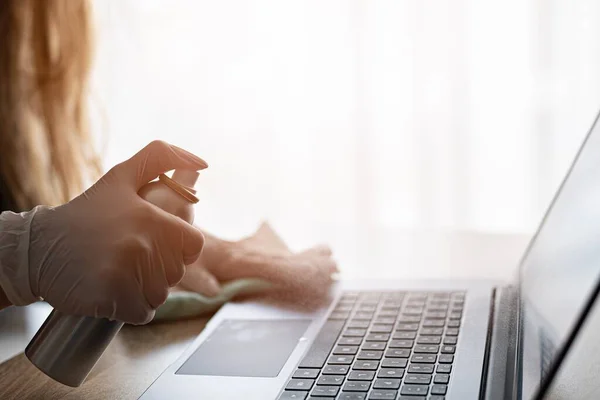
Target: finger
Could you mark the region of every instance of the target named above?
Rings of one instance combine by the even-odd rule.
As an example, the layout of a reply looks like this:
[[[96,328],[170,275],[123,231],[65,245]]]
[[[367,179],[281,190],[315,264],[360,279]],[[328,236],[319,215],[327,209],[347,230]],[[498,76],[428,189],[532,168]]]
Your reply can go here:
[[[144,185],[157,177],[162,173],[175,169],[200,170],[207,168],[208,166],[206,162],[200,158],[185,150],[162,141],[156,141],[152,142],[132,157],[124,162],[115,167],[120,177],[133,185],[136,191]]]
[[[289,254],[291,253],[288,247],[269,225],[269,224],[265,222],[250,236],[238,241],[237,243],[242,246],[249,249],[262,251],[274,254]]]
[[[190,291],[204,295],[208,297],[213,297],[220,293],[221,287],[216,278],[204,268],[198,265],[194,265],[186,269],[186,272],[180,284],[180,286]]]
[[[141,283],[146,300],[152,309],[156,309],[161,305],[165,303],[168,296],[169,280],[167,277],[165,269],[165,262],[161,252],[155,249],[154,254],[147,253],[145,263],[138,265],[138,276],[142,279]],[[174,281],[178,280],[175,276]]]
[[[155,210],[164,223],[158,223],[157,228],[163,230],[165,238],[173,250],[180,251],[182,264],[189,265],[195,262],[199,257],[203,248],[205,240],[203,233],[197,228],[178,217],[150,204]]]
[[[330,256],[332,255],[332,251],[330,247],[326,245],[319,245],[317,246],[316,246],[298,253],[300,255],[309,255],[326,256]]]
[[[257,231],[254,236],[257,238],[259,238],[269,244],[271,247],[287,251],[289,251],[289,249],[285,242],[282,239],[273,229],[267,222],[263,222]]]

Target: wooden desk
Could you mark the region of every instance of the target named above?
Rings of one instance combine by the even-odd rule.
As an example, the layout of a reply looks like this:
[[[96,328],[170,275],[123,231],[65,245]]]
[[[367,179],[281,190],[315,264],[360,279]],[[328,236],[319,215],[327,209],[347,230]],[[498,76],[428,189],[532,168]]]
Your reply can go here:
[[[71,388],[55,382],[36,369],[22,353],[0,365],[0,399],[137,399],[168,365],[173,362],[202,330],[209,318],[201,318],[193,320],[164,324],[154,324],[142,327],[125,326],[108,348],[83,385],[78,388]]]
[[[510,279],[529,237],[522,235],[497,235],[468,232],[414,232],[394,233],[372,232],[368,235],[354,236],[332,235],[330,241],[342,270],[352,277],[362,276],[361,272],[402,278],[417,277],[487,277],[497,279]],[[78,388],[70,388],[54,382],[36,369],[21,353],[0,365],[0,399],[137,399],[170,363],[174,361],[202,330],[208,318],[139,327],[126,326],[117,336],[83,385]],[[8,314],[0,313],[0,350],[20,352],[51,310],[43,303],[20,309],[13,308]]]

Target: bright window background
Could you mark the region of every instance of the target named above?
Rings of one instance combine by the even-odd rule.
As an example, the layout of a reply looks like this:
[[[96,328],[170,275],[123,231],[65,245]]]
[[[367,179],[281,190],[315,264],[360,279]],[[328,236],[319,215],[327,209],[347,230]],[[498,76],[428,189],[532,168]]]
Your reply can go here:
[[[540,219],[600,106],[600,3],[594,0],[569,1],[479,0],[260,0],[248,1],[218,0],[96,0],[99,33],[94,103],[102,116],[96,119],[96,131],[106,137],[105,163],[107,167],[129,156],[153,139],[165,139],[203,156],[211,164],[198,185],[201,199],[197,220],[205,229],[230,237],[249,233],[264,218],[284,233],[335,241],[335,235],[351,230],[423,228],[511,232],[531,232]]]

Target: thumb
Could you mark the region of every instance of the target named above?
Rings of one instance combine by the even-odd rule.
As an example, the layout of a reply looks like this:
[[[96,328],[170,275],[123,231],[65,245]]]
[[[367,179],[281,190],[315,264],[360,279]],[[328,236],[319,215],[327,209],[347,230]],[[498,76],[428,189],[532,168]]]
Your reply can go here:
[[[133,185],[136,191],[144,185],[157,177],[163,173],[174,169],[201,170],[209,167],[205,161],[189,152],[178,147],[167,143],[163,141],[155,140],[149,144],[136,154],[116,167],[120,177]]]

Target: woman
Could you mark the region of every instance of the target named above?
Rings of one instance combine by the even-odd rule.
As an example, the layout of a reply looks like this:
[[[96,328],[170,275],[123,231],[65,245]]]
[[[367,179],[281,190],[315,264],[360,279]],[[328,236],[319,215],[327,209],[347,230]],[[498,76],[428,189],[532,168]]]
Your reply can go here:
[[[0,3],[0,105],[0,211],[8,210],[15,211],[29,210],[39,204],[56,205],[68,202],[99,176],[101,170],[99,157],[94,148],[89,130],[87,102],[89,93],[89,77],[92,60],[91,6],[86,0],[5,0]],[[273,235],[264,235],[264,229],[257,235],[238,242],[227,242],[205,233],[204,249],[200,257],[190,266],[180,284],[184,288],[212,296],[219,292],[221,282],[243,277],[260,277],[268,279],[291,292],[309,296],[325,294],[331,281],[330,276],[336,269],[329,248],[319,247],[297,254],[291,254],[281,243],[274,245]]]

